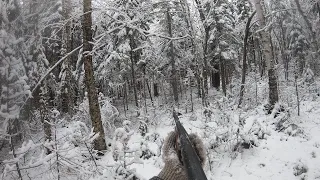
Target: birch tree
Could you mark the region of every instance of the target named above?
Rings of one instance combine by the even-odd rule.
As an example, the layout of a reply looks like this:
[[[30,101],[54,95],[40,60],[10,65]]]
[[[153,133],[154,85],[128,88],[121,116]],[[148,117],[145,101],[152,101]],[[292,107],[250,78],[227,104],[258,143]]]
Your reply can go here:
[[[263,52],[265,59],[268,73],[269,83],[269,102],[272,106],[273,105],[277,102],[278,102],[278,92],[277,79],[274,64],[275,64],[273,54],[272,56],[271,40],[270,33],[267,32],[266,26],[266,22],[264,14],[260,0],[254,0],[254,4],[256,9],[256,12],[261,30],[260,32],[261,34],[261,43],[263,48]]]

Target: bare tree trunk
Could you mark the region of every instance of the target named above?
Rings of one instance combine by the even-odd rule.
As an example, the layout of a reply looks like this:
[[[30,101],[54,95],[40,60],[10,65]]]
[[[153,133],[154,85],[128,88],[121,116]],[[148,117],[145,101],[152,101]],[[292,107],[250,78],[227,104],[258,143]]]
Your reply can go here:
[[[41,117],[41,121],[43,124],[43,128],[45,137],[45,141],[51,141],[52,139],[52,134],[51,130],[50,119],[48,114],[49,112],[48,108],[49,102],[49,97],[50,97],[48,89],[47,83],[46,81],[43,85],[41,89],[41,92],[39,93],[40,97],[39,103],[40,105],[40,109],[39,107]],[[46,154],[50,154],[51,152],[51,150],[47,148],[46,149]]]
[[[251,16],[249,17],[247,22],[246,25],[244,40],[243,49],[243,56],[242,61],[243,59],[242,77],[241,85],[240,90],[240,94],[238,107],[240,107],[241,104],[243,99],[244,89],[246,74],[247,65],[246,61],[247,57],[247,47],[248,37],[250,30],[250,25],[251,21],[254,16],[256,12],[253,12]]]
[[[171,65],[172,67],[171,78],[170,80],[172,85],[173,91],[174,100],[176,105],[178,104],[179,98],[178,93],[178,89],[176,73],[175,60],[174,55],[174,51],[173,42],[174,41],[170,40],[170,55],[169,55],[171,58]],[[169,37],[173,38],[172,31],[172,21],[171,16],[169,12],[169,10],[168,8],[166,13],[167,15],[168,29]]]
[[[192,84],[191,77],[189,77],[189,83],[190,87],[189,85],[190,89],[190,93],[191,107],[191,112],[195,111],[194,110],[193,100],[192,91]]]
[[[193,27],[191,18],[190,7],[187,2],[187,0],[180,0],[181,4],[182,4],[183,10],[185,13],[185,18],[189,32],[189,34],[191,37],[192,48],[191,51],[193,55],[194,53],[194,60],[192,61],[196,62],[200,55],[196,47],[196,43],[195,36],[196,38],[196,33]],[[195,77],[197,82],[198,98],[202,97],[201,92],[202,84],[201,86],[200,74],[196,68],[195,65],[191,65],[190,69],[191,68],[194,73],[195,71]],[[202,10],[200,7],[201,6],[199,1],[196,1],[198,8],[200,14],[200,12],[202,13],[201,15],[204,15]],[[192,87],[190,83],[191,95],[191,100],[192,102]],[[207,76],[207,68],[205,68],[206,70],[203,75],[206,76]],[[190,103],[192,103],[192,112],[193,110],[193,102]],[[205,60],[205,64],[207,64],[206,58]],[[203,17],[200,18],[202,18],[201,20],[204,20]],[[207,43],[207,40],[204,41]],[[204,93],[202,93],[203,95],[204,97]],[[207,49],[207,44],[206,47]],[[208,92],[208,87],[207,90]]]
[[[197,73],[196,72],[195,76],[197,83],[197,90],[198,98],[201,98],[202,94],[201,96],[201,80],[199,76],[201,76]]]
[[[159,92],[158,89],[159,91],[158,87],[158,83],[154,82],[156,83],[153,83],[153,88],[154,96],[157,97],[159,96]]]
[[[97,93],[95,85],[93,67],[91,50],[92,52],[92,44],[93,40],[92,35],[92,15],[91,17],[92,11],[91,0],[83,0],[83,9],[84,15],[82,23],[83,31],[83,57],[85,73],[85,81],[88,93],[89,105],[89,109],[93,127],[95,133],[99,133],[99,137],[94,140],[94,149],[101,151],[107,149],[105,141],[105,135],[104,130],[102,125],[100,109]]]
[[[126,90],[125,96],[126,94],[125,98],[126,110],[128,110],[128,93],[129,95],[128,91],[129,91],[127,87],[129,83],[128,84],[128,80],[125,80],[125,92]]]
[[[19,120],[15,119],[13,120],[9,120],[9,133],[10,137],[9,137],[10,139],[9,140],[10,148],[12,152],[13,157],[16,158],[17,158],[17,154],[16,156],[14,145],[17,138],[16,137],[18,133],[17,134],[17,129],[18,123],[14,123],[18,121]],[[15,163],[19,177],[20,180],[23,180],[19,164],[18,162]]]
[[[204,51],[204,55],[203,60],[204,64],[202,76],[203,76],[203,84],[204,92],[203,97],[206,97],[208,93],[208,73],[209,71],[207,59],[208,49],[209,32],[210,28],[205,26],[205,34]]]
[[[54,135],[55,151],[56,158],[57,168],[57,180],[60,180],[60,165],[58,151],[57,136],[57,126],[54,126],[54,132],[55,130]]]
[[[220,84],[220,67],[219,63],[215,63],[217,64],[214,64],[214,70],[212,72],[212,86],[218,90],[219,90]]]
[[[163,83],[162,84],[162,90],[164,95],[165,103],[167,103],[167,99],[166,90]]]
[[[207,105],[206,98],[206,97],[208,93],[208,74],[209,70],[208,63],[207,57],[208,59],[208,44],[210,27],[207,25],[206,16],[205,18],[204,8],[199,0],[195,0],[196,4],[197,4],[197,8],[199,12],[203,27],[204,27],[205,35],[203,43],[203,65],[202,78],[202,88],[204,89],[202,92],[202,99],[205,106]]]
[[[317,66],[319,65],[318,58],[320,53],[319,48],[319,37],[317,37],[316,33],[313,29],[312,25],[308,18],[304,13],[299,2],[299,0],[294,0],[297,7],[297,9],[300,15],[301,15],[307,26],[307,28],[309,31],[310,36],[311,40],[311,49],[313,53],[311,54],[313,55],[311,61],[312,59],[312,64],[311,64],[309,59],[307,59],[307,64],[312,66],[314,70],[317,70]],[[317,4],[318,6],[319,9],[319,4]],[[319,13],[320,15],[320,12]]]
[[[298,116],[300,116],[300,102],[299,97],[298,86],[297,82],[298,76],[299,75],[295,74],[295,88],[296,94],[297,104],[298,112]]]
[[[268,72],[269,82],[269,102],[272,106],[273,105],[277,102],[278,102],[278,90],[276,73],[274,69],[274,61],[272,53],[270,38],[270,34],[268,33],[264,30],[262,30],[261,33],[261,38],[263,49],[264,54]],[[255,4],[257,16],[259,21],[260,25],[261,28],[265,28],[266,25],[260,0],[255,0]]]
[[[123,108],[125,113],[125,117],[127,113],[126,112],[126,98],[127,94],[126,89],[126,83],[125,81],[123,88],[123,99],[122,97],[123,101]]]
[[[143,92],[144,90],[143,95],[144,93],[143,98],[144,96],[145,111],[147,114],[147,97],[146,86],[146,82],[145,73],[143,79],[144,79],[143,84]]]
[[[71,80],[72,76],[71,67],[71,62],[70,62],[72,58],[71,56],[68,56],[64,62],[62,64],[62,70],[65,75],[66,76],[61,76],[65,79],[61,79],[62,87],[62,108],[63,112],[68,113],[70,116],[72,113],[73,105],[72,96],[73,94],[71,90],[72,88],[72,84],[73,84]],[[68,54],[71,50],[71,28],[70,26],[71,22],[70,17],[71,9],[71,5],[69,0],[62,0],[63,18],[64,16],[65,26],[63,32],[63,43],[62,47],[63,49],[62,51],[64,55]]]
[[[131,48],[130,53],[131,67],[132,83],[134,95],[136,108],[138,109],[139,108],[138,99],[137,90],[137,86],[136,82],[134,66],[135,64],[134,54],[133,50],[135,49],[134,44],[134,40],[131,36],[130,38],[130,46]],[[141,115],[140,114],[138,110],[137,112],[137,116]]]
[[[313,30],[312,25],[308,18],[305,15],[303,11],[299,2],[299,0],[294,0],[297,6],[297,9],[300,14],[303,18],[303,19],[305,22],[309,31],[310,31],[311,37],[312,39],[311,40],[313,43],[315,50],[317,50],[318,46],[317,38],[315,32]]]
[[[220,56],[220,70],[221,74],[220,72],[221,76],[222,88],[224,95],[225,97],[226,95],[226,85],[225,70],[225,64],[224,60],[225,61],[221,55]]]
[[[147,88],[151,102],[153,107],[154,107],[154,104],[151,91],[150,86],[148,80],[149,79],[145,79],[147,87]]]

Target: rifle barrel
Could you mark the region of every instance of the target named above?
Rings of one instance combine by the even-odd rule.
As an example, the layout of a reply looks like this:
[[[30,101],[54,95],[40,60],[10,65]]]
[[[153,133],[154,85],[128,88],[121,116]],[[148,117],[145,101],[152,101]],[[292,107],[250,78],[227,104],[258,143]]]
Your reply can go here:
[[[201,165],[200,160],[189,138],[188,134],[185,129],[180,122],[178,117],[175,111],[173,111],[173,115],[180,141],[180,147],[182,155],[182,160],[189,179],[190,180],[207,180],[207,178],[203,170]]]

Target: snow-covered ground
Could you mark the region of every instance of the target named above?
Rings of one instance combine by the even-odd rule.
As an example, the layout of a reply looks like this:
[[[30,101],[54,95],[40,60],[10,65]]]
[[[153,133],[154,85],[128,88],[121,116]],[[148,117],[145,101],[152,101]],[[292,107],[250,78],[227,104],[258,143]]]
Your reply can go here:
[[[252,128],[253,122],[259,122],[266,132],[265,139],[259,139],[257,147],[253,147],[248,149],[243,148],[240,152],[225,151],[221,151],[217,147],[215,161],[219,161],[211,164],[212,168],[210,172],[208,165],[204,168],[209,179],[230,180],[258,180],[262,179],[271,180],[313,179],[320,179],[320,125],[320,106],[318,101],[313,102],[302,102],[301,115],[297,117],[297,113],[292,113],[288,119],[288,128],[280,132],[276,130],[274,114],[266,115],[261,109],[257,108],[250,116],[246,117],[246,124],[242,131],[247,131]],[[143,164],[134,164],[129,168],[135,168],[138,176],[148,179],[159,173],[163,165],[160,157],[155,156],[147,160],[143,160]],[[203,137],[203,131],[204,119],[199,118],[195,121],[189,121],[191,113],[182,115],[181,119],[188,132],[196,132]],[[170,123],[171,119],[158,119],[166,124],[153,130],[149,133],[159,133],[161,138],[165,138],[168,132],[172,131],[174,127]],[[141,137],[137,132],[131,139],[129,144],[133,147],[137,143],[141,142]],[[153,144],[153,152],[158,147]],[[203,138],[205,142],[209,138]],[[290,133],[295,135],[291,137]]]
[[[181,114],[180,119],[188,132],[197,133],[203,140],[207,150],[207,162],[204,168],[208,179],[217,180],[267,180],[320,179],[320,97],[311,101],[301,101],[301,114],[297,116],[297,108],[292,108],[278,114],[275,119],[276,110],[269,115],[263,110],[263,106],[259,106],[254,109],[245,112],[222,105],[215,109],[213,105],[206,109],[197,105],[194,113],[185,113],[183,108],[180,109]],[[58,154],[60,173],[60,179],[82,179],[87,176],[89,180],[124,179],[121,175],[133,171],[135,175],[141,179],[148,179],[158,174],[164,165],[161,156],[161,147],[167,134],[174,129],[173,120],[171,116],[171,110],[155,109],[149,109],[149,123],[148,131],[145,137],[141,135],[138,128],[139,120],[133,115],[126,118],[132,121],[132,125],[128,124],[115,132],[122,134],[126,132],[131,136],[128,142],[125,157],[120,153],[119,160],[115,161],[113,151],[120,140],[108,140],[110,146],[108,152],[101,158],[93,161],[87,147],[92,139],[93,135],[84,123],[80,122],[60,127],[56,131],[59,139],[65,139],[60,143]],[[35,149],[43,145],[29,142],[16,152],[23,154],[26,150],[31,152],[20,159],[23,174],[34,179],[57,179],[57,169],[55,164],[56,154],[47,155]],[[7,171],[6,176],[1,175],[2,179],[14,172],[15,166],[14,164]],[[276,124],[285,118],[281,131],[276,129]],[[252,142],[251,148],[246,148],[240,145],[244,142]],[[54,144],[46,143],[46,146],[55,146]],[[212,112],[205,115],[204,111]],[[126,166],[126,171],[120,168]],[[141,152],[148,152],[147,156]],[[129,139],[121,139],[126,141]]]

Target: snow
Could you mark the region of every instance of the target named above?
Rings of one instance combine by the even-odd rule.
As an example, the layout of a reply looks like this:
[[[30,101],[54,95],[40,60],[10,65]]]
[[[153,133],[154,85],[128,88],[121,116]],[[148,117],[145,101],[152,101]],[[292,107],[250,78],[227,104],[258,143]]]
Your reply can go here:
[[[231,180],[275,180],[316,179],[320,177],[320,131],[320,112],[319,97],[313,101],[301,101],[301,116],[297,116],[296,111],[292,107],[289,117],[280,114],[274,119],[275,111],[268,116],[261,105],[247,112],[230,109],[222,109],[210,107],[205,108],[213,113],[204,115],[204,109],[199,105],[195,106],[195,112],[184,113],[179,117],[181,122],[189,133],[197,133],[202,139],[206,147],[207,161],[204,170],[208,179]],[[134,126],[135,120],[131,119],[124,120],[121,126],[114,131],[114,138],[111,142],[111,147],[101,159],[97,159],[96,162],[101,174],[93,172],[94,167],[87,148],[75,145],[80,145],[85,141],[88,146],[96,136],[89,130],[84,122],[76,121],[57,129],[58,139],[66,139],[60,143],[58,150],[61,157],[68,159],[67,161],[61,161],[76,171],[75,165],[70,163],[79,163],[80,176],[93,180],[108,179],[123,179],[122,175],[114,175],[117,170],[129,175],[133,173],[142,179],[149,179],[159,173],[164,165],[161,148],[165,137],[174,129],[170,112],[158,108],[155,112],[161,115],[153,120],[162,123],[155,126],[149,126],[148,131],[144,137],[139,133],[138,128]],[[42,144],[27,140],[20,148],[16,149],[17,158],[5,161],[7,174],[15,169],[14,163],[28,157],[27,164],[20,166],[24,168],[31,168],[31,175],[37,175],[37,169],[31,167],[39,167],[39,172],[43,172],[47,168],[55,161],[55,154],[46,155],[42,150],[36,154],[25,156],[28,152],[32,152]],[[287,128],[283,131],[277,132],[275,123],[282,117],[290,118]],[[233,151],[235,144],[239,141],[255,143],[250,149],[238,147],[237,151]],[[150,157],[142,159],[142,152],[151,151]],[[55,142],[45,142],[44,147],[55,147]],[[59,112],[55,110],[51,113],[53,118],[59,118]],[[33,179],[44,179],[43,175]],[[220,105],[223,105],[223,100],[219,100]],[[136,122],[142,121],[138,117]],[[122,168],[125,161],[126,168]],[[117,158],[115,161],[115,149]],[[236,135],[239,129],[239,136]],[[277,104],[276,108],[281,107]]]
[[[260,179],[277,180],[290,180],[304,177],[307,175],[309,179],[315,179],[320,177],[320,167],[318,166],[320,159],[316,157],[320,152],[319,146],[320,138],[320,127],[315,126],[320,122],[320,118],[315,114],[309,114],[305,113],[301,117],[293,116],[303,122],[298,124],[308,132],[307,136],[312,138],[307,139],[297,136],[296,137],[290,136],[284,132],[278,132],[273,129],[275,128],[269,128],[270,135],[268,135],[267,139],[259,140],[260,143],[258,147],[254,147],[250,149],[244,149],[242,153],[237,154],[234,159],[225,152],[219,152],[222,154],[217,154],[218,161],[211,172],[206,171],[206,172],[209,179],[230,180],[240,179],[238,180],[256,180]],[[138,174],[147,179],[157,174],[161,169],[155,163],[153,159],[144,160],[144,165],[137,165],[133,166]],[[270,115],[260,114],[247,117],[246,120],[246,124],[244,128],[244,132],[248,132],[257,121],[264,121],[266,126],[272,126],[272,119]],[[188,117],[184,116],[181,120],[186,128],[187,129],[193,129],[190,131],[200,131],[203,127],[198,125],[203,124],[199,121],[188,121]],[[154,130],[164,138],[169,131],[173,129],[173,127],[164,127]],[[296,166],[303,166],[307,167],[307,173],[297,176],[294,175]],[[313,118],[313,123],[308,120]]]

